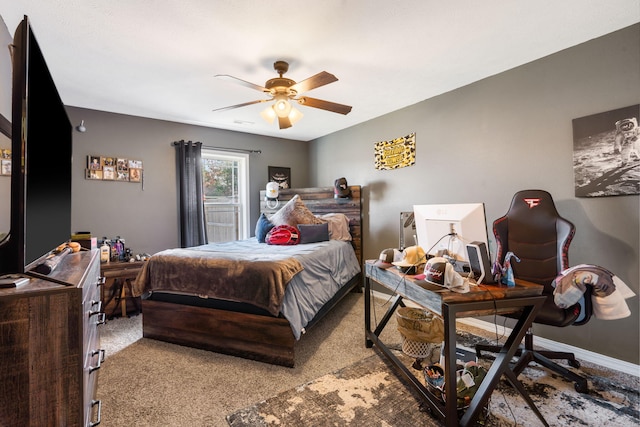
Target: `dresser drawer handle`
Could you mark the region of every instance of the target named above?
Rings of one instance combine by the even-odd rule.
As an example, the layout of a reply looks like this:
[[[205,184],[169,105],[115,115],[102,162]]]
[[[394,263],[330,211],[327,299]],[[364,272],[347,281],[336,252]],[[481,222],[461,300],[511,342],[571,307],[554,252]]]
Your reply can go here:
[[[96,285],[99,286],[101,286],[105,284],[106,282],[106,277],[104,276],[99,276]]]
[[[98,320],[96,321],[96,325],[102,325],[106,324],[106,313],[102,312],[101,312],[99,313],[98,314]]]
[[[105,350],[103,349],[98,349],[100,350],[96,350],[92,351],[91,355],[92,357],[99,354],[100,356],[98,359],[97,364],[94,366],[89,366],[89,373],[91,373],[95,371],[96,370],[100,369],[101,365],[105,358]]]
[[[92,310],[89,312],[89,316],[92,316],[98,314],[103,310],[101,310],[102,306],[102,301],[100,300],[97,301],[93,300],[91,302],[91,306],[92,308],[97,305],[98,307],[98,309],[96,310]]]
[[[90,421],[89,426],[92,427],[99,425],[101,421],[101,400],[92,400],[91,403],[91,408],[92,408],[97,405],[98,407],[96,414],[96,421]]]

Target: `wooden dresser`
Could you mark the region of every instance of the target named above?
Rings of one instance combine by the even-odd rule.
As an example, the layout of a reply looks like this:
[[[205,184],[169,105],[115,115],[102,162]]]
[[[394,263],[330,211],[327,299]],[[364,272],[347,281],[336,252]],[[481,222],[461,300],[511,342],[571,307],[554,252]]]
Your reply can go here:
[[[67,286],[42,279],[31,279],[29,283],[16,288],[0,289],[0,426],[94,426],[100,423],[100,402],[95,400],[96,395],[98,371],[105,355],[100,346],[99,325],[105,322],[105,316],[101,309],[99,285],[101,281],[98,249],[66,255],[49,277],[71,284]]]

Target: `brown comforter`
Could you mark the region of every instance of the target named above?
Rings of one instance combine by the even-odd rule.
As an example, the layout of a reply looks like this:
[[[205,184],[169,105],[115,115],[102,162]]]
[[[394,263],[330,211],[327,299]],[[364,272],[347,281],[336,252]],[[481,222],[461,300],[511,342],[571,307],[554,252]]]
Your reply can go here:
[[[193,248],[165,250],[154,255],[146,262],[133,287],[133,296],[139,296],[150,291],[171,292],[252,304],[266,310],[274,316],[278,316],[288,282],[303,269],[299,261],[285,254],[278,253],[271,248],[265,253],[248,253],[242,250],[235,252],[223,243],[222,245],[206,245]]]

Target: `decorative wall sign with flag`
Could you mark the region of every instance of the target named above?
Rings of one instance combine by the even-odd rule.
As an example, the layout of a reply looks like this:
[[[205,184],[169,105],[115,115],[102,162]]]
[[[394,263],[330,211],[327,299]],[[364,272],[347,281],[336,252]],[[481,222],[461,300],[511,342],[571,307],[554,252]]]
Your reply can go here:
[[[415,132],[406,136],[397,138],[390,141],[382,141],[375,143],[375,157],[374,161],[376,170],[385,170],[396,169],[414,165],[415,163]]]

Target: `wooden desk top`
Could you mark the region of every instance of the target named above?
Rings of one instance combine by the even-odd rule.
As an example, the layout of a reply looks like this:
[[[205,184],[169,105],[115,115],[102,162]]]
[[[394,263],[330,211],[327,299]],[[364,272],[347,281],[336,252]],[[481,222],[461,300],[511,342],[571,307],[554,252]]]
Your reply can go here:
[[[515,298],[541,295],[543,291],[542,285],[516,279],[516,287],[509,287],[499,284],[488,285],[484,284],[470,286],[470,291],[466,293],[454,292],[446,288],[421,280],[416,280],[412,275],[405,275],[395,267],[384,269],[379,268],[374,265],[375,260],[367,260],[365,264],[366,276],[372,280],[435,313],[441,315],[443,304],[467,303],[477,301],[494,301]],[[484,315],[478,312],[469,315]],[[501,312],[515,311],[512,309]]]

